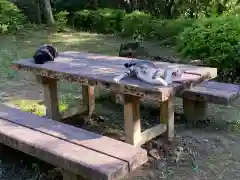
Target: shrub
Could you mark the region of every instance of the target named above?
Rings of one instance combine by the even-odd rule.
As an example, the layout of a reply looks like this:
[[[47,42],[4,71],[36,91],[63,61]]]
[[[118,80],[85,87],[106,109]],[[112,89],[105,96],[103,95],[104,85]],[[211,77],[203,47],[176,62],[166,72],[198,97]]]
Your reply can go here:
[[[68,20],[68,17],[66,17],[70,14],[66,11],[61,11],[55,14],[55,18],[57,26],[57,31],[59,32],[64,31],[64,28],[66,28]]]
[[[193,26],[191,25],[196,21],[193,19],[178,19],[174,20],[154,20],[151,24],[153,31],[151,36],[154,37],[155,37],[155,39],[163,41],[163,44],[174,45],[175,45],[176,41],[176,39],[180,33],[184,31],[185,28],[189,27]]]
[[[200,20],[191,27],[186,29],[179,35],[178,40],[178,50],[185,56],[202,59],[205,64],[212,66],[217,67],[219,71],[219,79],[227,81],[233,81],[240,76],[240,23],[240,19],[236,16],[226,16],[224,17],[213,18]]]
[[[104,8],[106,9],[90,10],[85,10],[77,11],[74,16],[72,21],[75,28],[100,33],[113,33],[117,32],[121,30],[121,21],[125,14],[125,12],[121,10],[110,9]]]
[[[127,13],[124,11],[112,9],[99,9],[97,10],[83,10],[76,12],[72,20],[73,26],[78,29],[82,29],[82,30],[100,33],[118,33],[124,37],[131,37],[135,39],[144,40],[151,39],[160,40],[166,42],[163,44],[175,44],[176,37],[187,27],[191,26],[195,20],[186,20],[182,19],[174,20],[164,20],[153,18],[150,14],[138,11],[135,11],[131,13]]]
[[[153,29],[151,25],[151,20],[153,19],[151,15],[142,12],[136,11],[133,12],[128,14],[124,17],[124,18],[121,24],[122,26],[122,30],[121,35],[124,36],[130,36],[134,38],[143,39],[148,38],[150,33],[154,30]]]
[[[25,17],[21,11],[17,8],[17,6],[10,2],[6,0],[0,0],[0,34],[4,34],[8,32],[12,32],[21,29],[25,21]]]

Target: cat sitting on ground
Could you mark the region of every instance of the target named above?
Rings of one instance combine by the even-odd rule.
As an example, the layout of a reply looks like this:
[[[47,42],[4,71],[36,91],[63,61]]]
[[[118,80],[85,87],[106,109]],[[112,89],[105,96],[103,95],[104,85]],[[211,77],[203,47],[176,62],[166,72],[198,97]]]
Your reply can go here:
[[[141,47],[139,42],[127,42],[129,43],[124,43],[120,45],[119,54],[120,57],[137,58],[142,57],[148,58],[149,56],[149,54],[146,48],[142,47]]]

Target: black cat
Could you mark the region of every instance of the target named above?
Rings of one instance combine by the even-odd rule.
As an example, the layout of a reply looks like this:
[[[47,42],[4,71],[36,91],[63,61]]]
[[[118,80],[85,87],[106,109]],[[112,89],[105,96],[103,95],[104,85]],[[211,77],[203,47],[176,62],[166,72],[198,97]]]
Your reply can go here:
[[[43,64],[48,61],[54,61],[54,60],[58,55],[57,48],[52,45],[46,44],[41,46],[40,46],[35,53],[33,57],[34,59],[35,64]]]

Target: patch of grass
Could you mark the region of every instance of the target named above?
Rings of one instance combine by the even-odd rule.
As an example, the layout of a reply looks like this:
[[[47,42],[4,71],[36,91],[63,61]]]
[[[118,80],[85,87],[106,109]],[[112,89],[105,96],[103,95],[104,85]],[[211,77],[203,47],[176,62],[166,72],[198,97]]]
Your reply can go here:
[[[8,103],[16,106],[23,111],[28,112],[30,112],[36,115],[41,116],[45,116],[46,109],[44,105],[41,101],[31,100],[23,99],[19,99],[17,100],[13,100]],[[66,101],[60,101],[59,106],[60,113],[61,112],[63,112],[67,110],[69,106]]]

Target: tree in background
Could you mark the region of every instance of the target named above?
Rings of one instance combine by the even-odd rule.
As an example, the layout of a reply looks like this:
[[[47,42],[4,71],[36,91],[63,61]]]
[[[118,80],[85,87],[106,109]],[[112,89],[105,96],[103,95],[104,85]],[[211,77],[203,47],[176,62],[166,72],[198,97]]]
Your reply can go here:
[[[44,10],[45,14],[44,12],[46,20],[49,25],[54,25],[55,23],[54,17],[52,12],[52,8],[51,5],[50,0],[43,0]]]

